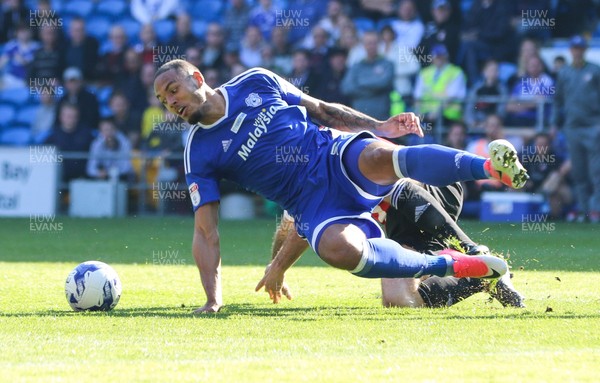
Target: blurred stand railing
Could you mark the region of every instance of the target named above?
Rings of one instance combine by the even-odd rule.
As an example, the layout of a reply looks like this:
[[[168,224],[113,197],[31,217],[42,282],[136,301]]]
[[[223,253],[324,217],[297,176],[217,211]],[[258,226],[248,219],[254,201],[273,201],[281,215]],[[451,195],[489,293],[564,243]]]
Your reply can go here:
[[[432,134],[438,143],[442,143],[448,127],[448,120],[444,118],[444,112],[449,106],[458,104],[461,106],[462,116],[461,120],[467,124],[469,133],[484,133],[482,122],[477,120],[477,115],[481,113],[477,108],[477,104],[496,104],[500,107],[498,115],[506,122],[513,113],[507,110],[507,105],[511,104],[534,104],[535,110],[535,121],[531,123],[504,124],[504,126],[509,133],[511,129],[531,129],[532,133],[543,132],[549,124],[548,108],[552,105],[552,99],[544,96],[533,97],[495,96],[482,96],[472,99],[468,97],[464,99],[430,98],[426,100],[413,100],[413,107],[406,110],[411,111],[420,116],[422,120],[427,120],[427,115],[421,112],[422,106],[426,109],[436,109],[435,118],[431,121],[434,125],[431,133],[426,131],[425,134]],[[433,108],[428,108],[426,103],[431,103],[437,105]]]

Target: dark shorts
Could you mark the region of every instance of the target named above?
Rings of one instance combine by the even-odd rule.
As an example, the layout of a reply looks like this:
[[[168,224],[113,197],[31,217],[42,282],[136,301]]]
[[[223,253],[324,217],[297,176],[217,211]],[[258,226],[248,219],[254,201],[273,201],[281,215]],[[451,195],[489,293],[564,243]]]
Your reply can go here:
[[[418,251],[431,253],[446,247],[441,239],[435,237],[427,233],[422,232],[415,226],[413,214],[406,214],[390,206],[387,212],[386,231],[386,236],[391,239],[403,245],[411,247]],[[456,221],[462,209],[463,201],[463,189],[460,183],[457,183],[442,187],[438,187],[427,185],[417,184],[423,188],[438,201],[454,221]]]

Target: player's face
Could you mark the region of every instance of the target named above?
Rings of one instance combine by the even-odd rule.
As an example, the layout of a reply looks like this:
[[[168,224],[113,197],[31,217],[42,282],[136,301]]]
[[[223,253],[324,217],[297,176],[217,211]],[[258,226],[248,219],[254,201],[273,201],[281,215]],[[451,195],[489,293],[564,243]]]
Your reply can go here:
[[[161,74],[155,79],[154,86],[155,95],[167,110],[191,124],[196,124],[202,119],[202,107],[206,99],[201,91],[200,87],[205,80],[198,73],[188,75],[180,73],[174,70],[170,70]]]

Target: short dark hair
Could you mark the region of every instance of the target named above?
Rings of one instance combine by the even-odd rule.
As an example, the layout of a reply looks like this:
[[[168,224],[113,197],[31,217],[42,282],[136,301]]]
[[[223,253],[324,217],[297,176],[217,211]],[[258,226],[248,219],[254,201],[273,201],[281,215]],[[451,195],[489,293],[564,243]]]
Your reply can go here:
[[[563,56],[561,55],[559,55],[554,58],[555,63],[557,61],[564,63],[566,63],[566,58]]]
[[[181,73],[187,73],[187,70],[192,69],[199,71],[194,65],[184,60],[180,59],[176,59],[167,62],[158,68],[154,77],[154,81],[160,75],[170,70],[174,70]]]

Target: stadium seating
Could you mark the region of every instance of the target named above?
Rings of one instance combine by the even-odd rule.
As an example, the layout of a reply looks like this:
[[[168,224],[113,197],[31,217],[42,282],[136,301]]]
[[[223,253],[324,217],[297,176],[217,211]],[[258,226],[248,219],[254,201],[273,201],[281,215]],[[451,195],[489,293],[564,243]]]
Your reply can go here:
[[[362,17],[358,17],[354,19],[353,20],[356,28],[360,35],[366,31],[373,30],[377,27],[376,26],[374,22],[371,19]]]
[[[377,31],[381,31],[384,27],[393,24],[391,23],[397,19],[391,18],[386,18],[379,21],[376,26],[377,27]]]
[[[87,0],[72,0],[64,2],[63,6],[61,10],[61,15],[68,16],[76,16],[86,18],[91,14],[94,7],[94,2]]]
[[[173,20],[167,19],[158,20],[153,23],[154,28],[157,38],[160,42],[165,43],[169,41],[173,36],[175,32],[175,24]]]
[[[118,20],[116,24],[120,25],[125,31],[128,37],[128,41],[131,43],[136,42],[138,39],[139,32],[141,27],[139,23],[134,19],[129,17],[125,17]]]
[[[498,65],[499,74],[499,78],[502,83],[506,84],[510,77],[516,73],[517,71],[517,67],[515,64],[507,62],[500,62]]]
[[[105,40],[112,25],[111,20],[106,16],[92,16],[86,20],[86,29],[88,34],[96,38],[100,41]]]
[[[19,108],[14,119],[15,123],[24,125],[31,126],[35,118],[36,110],[37,112],[38,107],[37,105],[29,104]]]
[[[109,86],[105,86],[103,87],[98,87],[94,89],[90,89],[91,92],[95,94],[100,104],[107,104],[113,91],[113,88]]]
[[[29,128],[25,126],[21,125],[16,125],[3,130],[0,134],[0,144],[10,145],[11,146],[24,146],[30,143],[31,137],[31,133]]]
[[[203,38],[206,32],[208,24],[206,21],[202,20],[194,20],[191,27],[193,35],[199,38]]]
[[[94,11],[95,14],[111,18],[112,20],[116,20],[128,14],[128,5],[125,1],[119,0],[106,0],[104,1],[98,2]]]
[[[191,12],[193,18],[197,18],[208,21],[219,21],[222,15],[224,9],[222,1],[216,0],[207,0],[195,3],[192,7]]]
[[[0,103],[0,127],[7,127],[14,119],[16,115],[16,109],[14,105],[9,103]]]
[[[5,89],[0,92],[0,102],[9,103],[18,106],[22,105],[25,103],[27,103],[30,97],[30,91],[28,87],[23,87],[21,88],[17,88]]]

